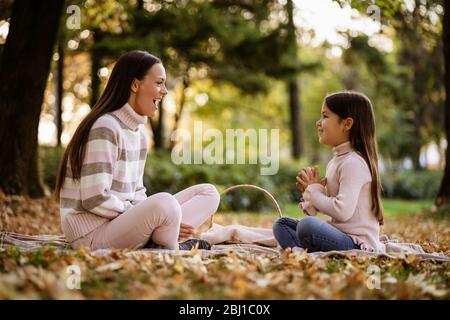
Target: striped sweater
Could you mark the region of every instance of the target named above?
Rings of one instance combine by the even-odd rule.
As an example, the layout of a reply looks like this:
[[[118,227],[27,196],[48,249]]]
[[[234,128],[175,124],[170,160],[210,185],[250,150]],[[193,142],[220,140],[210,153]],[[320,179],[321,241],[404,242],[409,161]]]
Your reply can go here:
[[[65,181],[60,193],[60,209],[62,229],[68,241],[73,241],[83,236],[147,198],[145,188],[143,184],[143,178],[145,161],[148,149],[148,144],[144,125],[147,121],[147,117],[137,114],[128,103],[121,108],[100,117],[93,125],[90,131],[81,172],[81,179],[73,180],[69,164],[68,166]]]

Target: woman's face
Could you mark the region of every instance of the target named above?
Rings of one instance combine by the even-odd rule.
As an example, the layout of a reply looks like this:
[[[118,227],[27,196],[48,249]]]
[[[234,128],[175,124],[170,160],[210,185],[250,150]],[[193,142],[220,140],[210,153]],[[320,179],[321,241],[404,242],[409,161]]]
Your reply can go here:
[[[341,120],[339,116],[331,111],[324,102],[321,112],[321,117],[316,123],[317,129],[318,127],[319,143],[329,145],[334,147],[349,140],[349,130],[348,125],[345,120]]]
[[[130,104],[137,113],[141,115],[145,115],[151,117],[155,114],[159,107],[162,98],[167,94],[167,90],[165,86],[166,76],[165,69],[161,63],[155,63],[149,70],[142,80],[135,80],[132,85],[132,92]]]

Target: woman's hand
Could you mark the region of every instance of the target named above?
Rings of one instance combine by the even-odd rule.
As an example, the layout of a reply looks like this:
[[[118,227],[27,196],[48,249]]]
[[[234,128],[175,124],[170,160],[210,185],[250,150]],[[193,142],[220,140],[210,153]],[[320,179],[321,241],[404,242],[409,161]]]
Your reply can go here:
[[[195,233],[196,233],[196,229],[193,226],[182,223],[180,225],[179,239],[178,237],[178,241],[186,239],[190,237]]]

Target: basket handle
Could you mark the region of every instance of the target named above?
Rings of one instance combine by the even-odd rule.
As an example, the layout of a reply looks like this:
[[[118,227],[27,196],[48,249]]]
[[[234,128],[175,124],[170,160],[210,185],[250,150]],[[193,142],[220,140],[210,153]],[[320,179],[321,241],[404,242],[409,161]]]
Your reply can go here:
[[[221,197],[230,191],[243,187],[246,187],[255,189],[259,190],[263,192],[271,199],[277,210],[279,217],[282,217],[282,212],[278,203],[272,195],[271,193],[264,189],[260,187],[254,185],[248,184],[241,184],[239,185],[235,185],[227,188],[220,193]],[[213,227],[214,218],[214,214],[210,217],[209,228]]]

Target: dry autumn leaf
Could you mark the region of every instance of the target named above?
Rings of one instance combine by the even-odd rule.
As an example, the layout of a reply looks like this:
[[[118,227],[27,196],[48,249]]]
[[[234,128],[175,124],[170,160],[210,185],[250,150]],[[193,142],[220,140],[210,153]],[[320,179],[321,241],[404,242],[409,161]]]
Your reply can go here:
[[[341,256],[316,257],[304,252],[283,251],[280,255],[273,253],[226,252],[216,255],[208,255],[199,250],[193,250],[176,256],[159,252],[150,253],[126,250],[103,250],[93,253],[85,247],[77,251],[61,251],[51,248],[25,253],[12,249],[0,251],[0,299],[27,299],[42,298],[65,299],[284,299],[450,299],[450,263],[423,261],[412,255],[408,255],[400,259]],[[2,230],[34,235],[39,234],[61,234],[58,205],[49,199],[32,200],[21,197],[10,197],[0,194],[0,225]],[[428,252],[441,252],[449,255],[450,231],[449,220],[434,220],[423,214],[400,218],[388,218],[382,232],[402,242],[417,242]],[[254,226],[269,227],[273,224],[273,215],[233,214],[219,214],[215,219],[216,223],[225,225],[235,223]],[[70,290],[66,284],[69,266],[77,266],[81,274],[80,290]],[[370,275],[367,271],[374,267],[380,274],[380,289],[370,289],[368,285]]]

